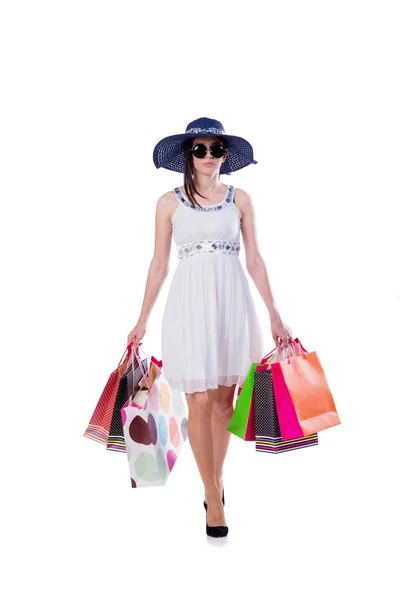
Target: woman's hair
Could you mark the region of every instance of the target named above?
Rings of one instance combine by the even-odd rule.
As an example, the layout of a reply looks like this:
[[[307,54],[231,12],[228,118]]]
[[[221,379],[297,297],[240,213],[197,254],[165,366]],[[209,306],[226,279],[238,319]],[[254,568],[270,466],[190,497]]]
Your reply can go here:
[[[201,195],[195,187],[193,176],[193,158],[191,150],[193,140],[192,138],[185,141],[183,146],[184,150],[184,187],[185,193],[188,199],[192,204],[192,205],[196,204],[200,206],[198,202],[194,199],[194,193],[196,193],[203,198],[206,198]],[[226,148],[228,147],[227,141],[222,137],[218,136]]]

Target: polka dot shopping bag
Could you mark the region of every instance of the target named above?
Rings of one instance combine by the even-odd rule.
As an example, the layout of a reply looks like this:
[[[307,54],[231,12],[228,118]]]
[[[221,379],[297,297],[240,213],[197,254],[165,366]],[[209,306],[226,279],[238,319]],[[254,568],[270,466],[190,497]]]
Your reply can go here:
[[[147,374],[143,371],[143,385],[136,394],[129,399],[121,409],[121,417],[122,421],[132,487],[159,486],[165,484],[174,466],[185,441],[187,437],[187,411],[180,390],[172,389],[161,367],[162,363],[151,357],[150,362],[156,366],[158,371],[157,375],[149,380]],[[136,348],[132,352],[138,352],[140,348]]]

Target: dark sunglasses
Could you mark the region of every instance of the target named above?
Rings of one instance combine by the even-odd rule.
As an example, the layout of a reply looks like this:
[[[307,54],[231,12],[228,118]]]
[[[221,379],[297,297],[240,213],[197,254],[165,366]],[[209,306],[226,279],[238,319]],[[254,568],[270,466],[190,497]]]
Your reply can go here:
[[[225,146],[219,142],[214,142],[210,147],[210,152],[213,158],[220,158],[224,156],[225,150]],[[195,157],[201,159],[206,157],[208,148],[205,144],[199,143],[192,147],[191,151]]]

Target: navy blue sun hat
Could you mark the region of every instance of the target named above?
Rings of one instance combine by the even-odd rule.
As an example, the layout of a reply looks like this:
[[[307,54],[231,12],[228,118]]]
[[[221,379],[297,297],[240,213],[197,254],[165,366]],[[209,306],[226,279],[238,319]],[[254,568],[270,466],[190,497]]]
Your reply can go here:
[[[223,127],[222,123],[214,119],[203,117],[190,122],[187,126],[185,133],[168,136],[160,140],[156,145],[153,152],[153,161],[157,169],[161,167],[166,169],[183,173],[184,171],[184,153],[183,144],[188,139],[203,136],[223,136],[227,143],[228,147],[228,154],[226,159],[221,165],[220,174],[229,174],[234,171],[241,169],[251,164],[257,164],[253,157],[253,149],[250,143],[245,139],[241,137],[226,134]]]

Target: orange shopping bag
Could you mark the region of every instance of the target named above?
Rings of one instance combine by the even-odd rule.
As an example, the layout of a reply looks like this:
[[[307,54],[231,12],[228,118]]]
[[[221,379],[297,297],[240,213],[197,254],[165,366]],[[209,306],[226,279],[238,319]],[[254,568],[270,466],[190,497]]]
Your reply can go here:
[[[335,405],[327,380],[316,352],[306,352],[296,338],[295,342],[301,350],[301,354],[290,356],[279,363],[298,418],[299,423],[304,435],[310,435],[341,423]]]

